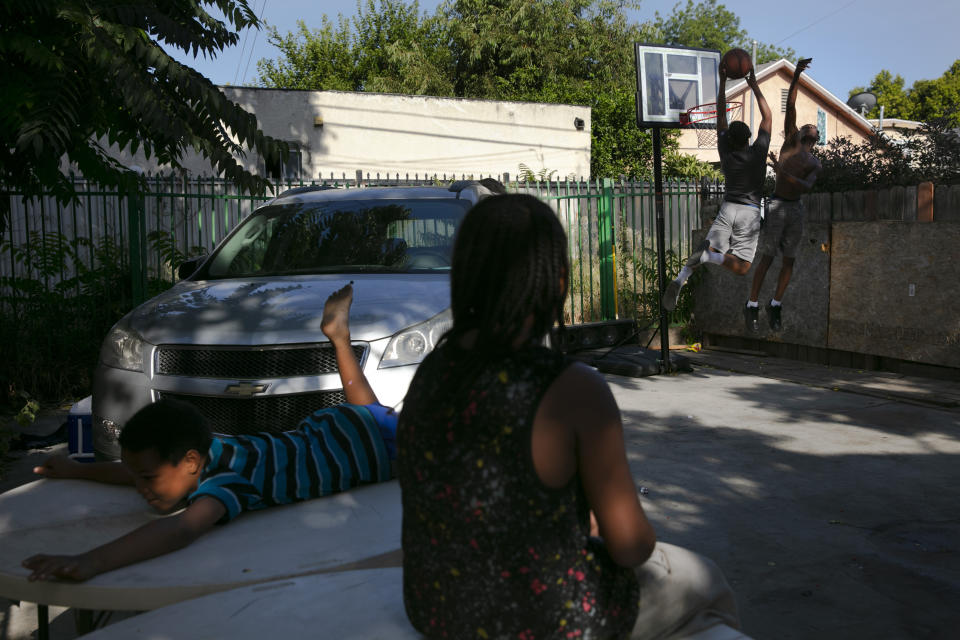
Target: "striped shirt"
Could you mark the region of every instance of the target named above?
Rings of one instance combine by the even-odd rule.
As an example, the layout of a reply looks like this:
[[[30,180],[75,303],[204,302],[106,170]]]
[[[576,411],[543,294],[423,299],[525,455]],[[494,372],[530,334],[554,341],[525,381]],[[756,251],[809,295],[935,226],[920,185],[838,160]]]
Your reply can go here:
[[[230,521],[242,512],[319,497],[347,490],[360,484],[387,481],[391,474],[390,454],[385,443],[396,430],[396,412],[379,410],[377,405],[366,406],[344,404],[319,410],[301,422],[297,429],[277,434],[263,433],[239,436],[215,436],[208,453],[208,459],[197,489],[187,499],[191,503],[202,496],[210,496],[222,502],[227,512],[222,522]]]

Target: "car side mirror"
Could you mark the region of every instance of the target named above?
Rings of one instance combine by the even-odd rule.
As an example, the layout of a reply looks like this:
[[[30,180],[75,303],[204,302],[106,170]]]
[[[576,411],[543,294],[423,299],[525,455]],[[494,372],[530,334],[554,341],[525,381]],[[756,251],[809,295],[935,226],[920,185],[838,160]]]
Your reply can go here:
[[[202,263],[206,260],[207,255],[201,255],[203,256],[196,257],[181,263],[177,268],[177,275],[179,280],[183,280],[188,278],[194,274]]]

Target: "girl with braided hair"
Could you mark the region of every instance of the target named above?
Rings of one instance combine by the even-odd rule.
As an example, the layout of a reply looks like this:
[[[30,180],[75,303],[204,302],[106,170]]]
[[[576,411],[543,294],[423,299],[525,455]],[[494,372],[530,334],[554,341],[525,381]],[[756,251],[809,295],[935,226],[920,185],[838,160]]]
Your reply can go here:
[[[533,196],[512,194],[486,198],[469,211],[457,233],[451,270],[452,328],[419,368],[404,403],[398,428],[398,471],[403,503],[404,601],[412,625],[429,638],[597,638],[666,637],[681,630],[686,633],[724,622],[737,625],[732,596],[717,568],[706,559],[671,545],[659,544],[639,502],[627,460],[619,411],[609,388],[600,373],[542,345],[553,325],[562,324],[569,269],[565,234],[553,210]]]

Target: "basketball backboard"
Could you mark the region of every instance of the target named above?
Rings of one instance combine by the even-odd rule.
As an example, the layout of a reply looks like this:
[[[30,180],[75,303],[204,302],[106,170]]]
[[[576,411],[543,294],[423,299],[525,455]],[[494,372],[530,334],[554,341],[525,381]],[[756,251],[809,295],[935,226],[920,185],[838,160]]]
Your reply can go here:
[[[643,43],[635,43],[635,53],[637,77],[637,121],[640,128],[652,127],[675,128],[681,126],[680,114],[697,105],[716,102],[719,83],[718,70],[720,59],[720,51],[716,50]]]

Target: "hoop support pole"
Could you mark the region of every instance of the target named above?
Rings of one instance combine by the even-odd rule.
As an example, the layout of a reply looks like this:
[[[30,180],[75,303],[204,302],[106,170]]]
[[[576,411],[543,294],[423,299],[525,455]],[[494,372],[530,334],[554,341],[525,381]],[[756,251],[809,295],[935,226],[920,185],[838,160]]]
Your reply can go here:
[[[661,132],[660,127],[653,127],[653,152],[657,247],[658,261],[657,268],[660,296],[661,372],[666,373],[671,371],[669,343],[669,323],[668,314],[662,303],[662,298],[666,285],[664,210]]]

